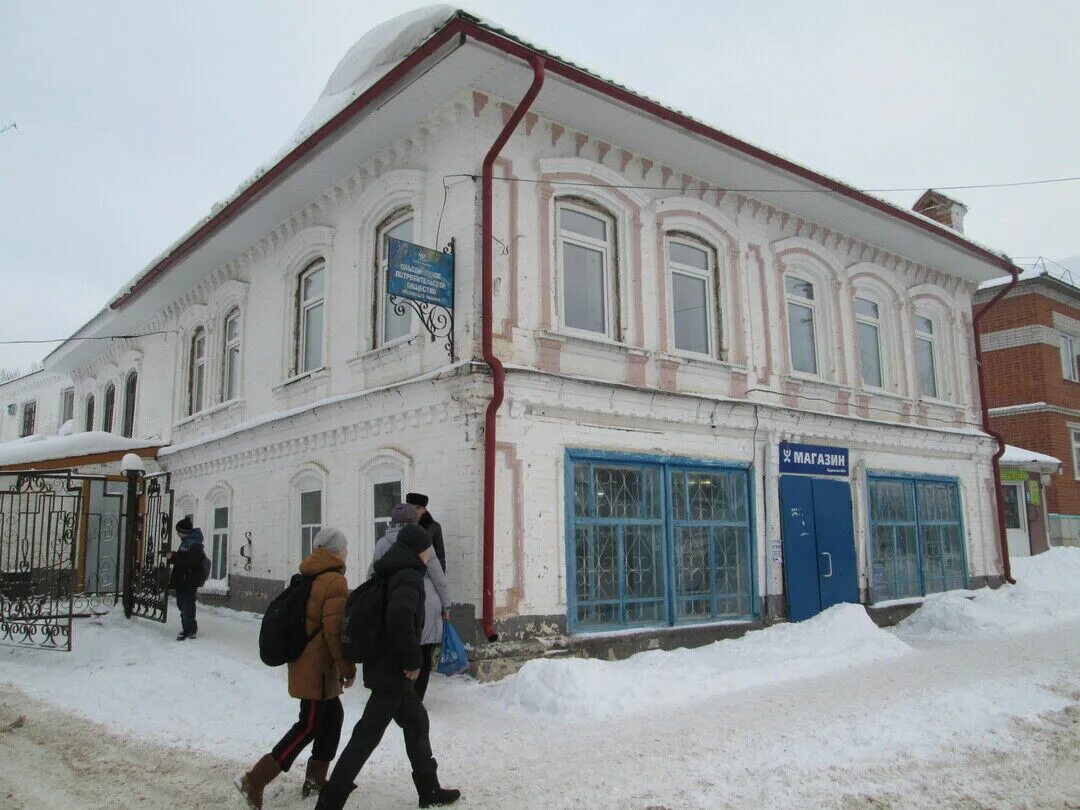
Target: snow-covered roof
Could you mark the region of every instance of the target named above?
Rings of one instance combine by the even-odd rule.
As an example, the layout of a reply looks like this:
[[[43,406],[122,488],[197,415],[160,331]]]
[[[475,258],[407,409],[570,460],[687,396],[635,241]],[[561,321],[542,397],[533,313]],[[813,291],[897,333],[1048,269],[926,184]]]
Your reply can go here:
[[[1005,467],[1025,469],[1036,472],[1055,473],[1061,468],[1062,462],[1054,457],[1007,444],[1005,452],[999,462],[1000,466]]]
[[[71,459],[85,459],[89,457],[99,457],[103,460],[118,458],[128,452],[137,452],[141,455],[154,455],[163,442],[157,441],[140,441],[122,437],[108,432],[91,431],[57,436],[35,435],[0,444],[0,469],[21,466],[33,468],[45,462],[55,462]],[[138,451],[156,451],[151,453]]]
[[[1023,282],[1042,277],[1050,278],[1080,289],[1080,255],[1055,261],[1041,257],[1033,261],[1017,263],[1024,268],[1019,275],[1019,281]],[[1009,277],[1005,276],[982,283],[979,287],[980,291],[1002,286],[1009,281]]]

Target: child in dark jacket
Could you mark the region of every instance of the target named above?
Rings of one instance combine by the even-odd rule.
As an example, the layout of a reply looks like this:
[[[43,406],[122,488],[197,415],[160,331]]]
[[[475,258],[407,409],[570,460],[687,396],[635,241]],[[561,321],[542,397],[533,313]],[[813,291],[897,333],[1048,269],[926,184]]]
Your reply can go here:
[[[196,617],[196,595],[204,557],[204,539],[200,529],[194,527],[190,518],[184,518],[177,522],[175,529],[181,541],[177,550],[169,553],[168,560],[172,567],[168,586],[176,592],[176,602],[181,618],[181,631],[175,640],[179,641],[196,638],[198,627]]]

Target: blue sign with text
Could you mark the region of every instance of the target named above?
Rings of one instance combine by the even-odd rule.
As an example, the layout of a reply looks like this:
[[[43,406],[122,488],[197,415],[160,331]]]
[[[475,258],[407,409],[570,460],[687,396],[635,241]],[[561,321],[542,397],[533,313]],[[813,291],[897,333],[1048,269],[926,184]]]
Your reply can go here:
[[[454,256],[404,241],[390,238],[388,254],[387,291],[391,295],[451,309],[453,305],[454,275]]]
[[[811,475],[848,476],[848,449],[786,442],[780,442],[779,472]]]

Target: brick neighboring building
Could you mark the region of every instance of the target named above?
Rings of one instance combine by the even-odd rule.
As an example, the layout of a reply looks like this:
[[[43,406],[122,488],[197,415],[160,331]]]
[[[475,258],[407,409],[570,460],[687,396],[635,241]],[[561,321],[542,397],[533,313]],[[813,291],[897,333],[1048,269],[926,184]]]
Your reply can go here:
[[[1010,444],[1057,457],[1063,462],[1061,472],[1053,476],[1047,493],[1050,516],[1050,534],[1052,544],[1080,545],[1080,366],[1080,288],[1043,272],[1027,277],[986,315],[979,328],[986,367],[986,393],[993,428]],[[974,298],[973,310],[977,312],[999,291],[999,287],[980,290]]]

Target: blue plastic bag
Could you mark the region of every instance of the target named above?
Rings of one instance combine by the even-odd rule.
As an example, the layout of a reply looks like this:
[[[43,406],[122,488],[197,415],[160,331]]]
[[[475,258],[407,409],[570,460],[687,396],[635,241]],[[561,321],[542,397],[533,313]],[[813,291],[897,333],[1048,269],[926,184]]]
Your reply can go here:
[[[444,675],[451,676],[464,672],[469,666],[466,649],[457,632],[449,621],[444,621],[444,628],[440,658],[438,664],[437,671]]]

